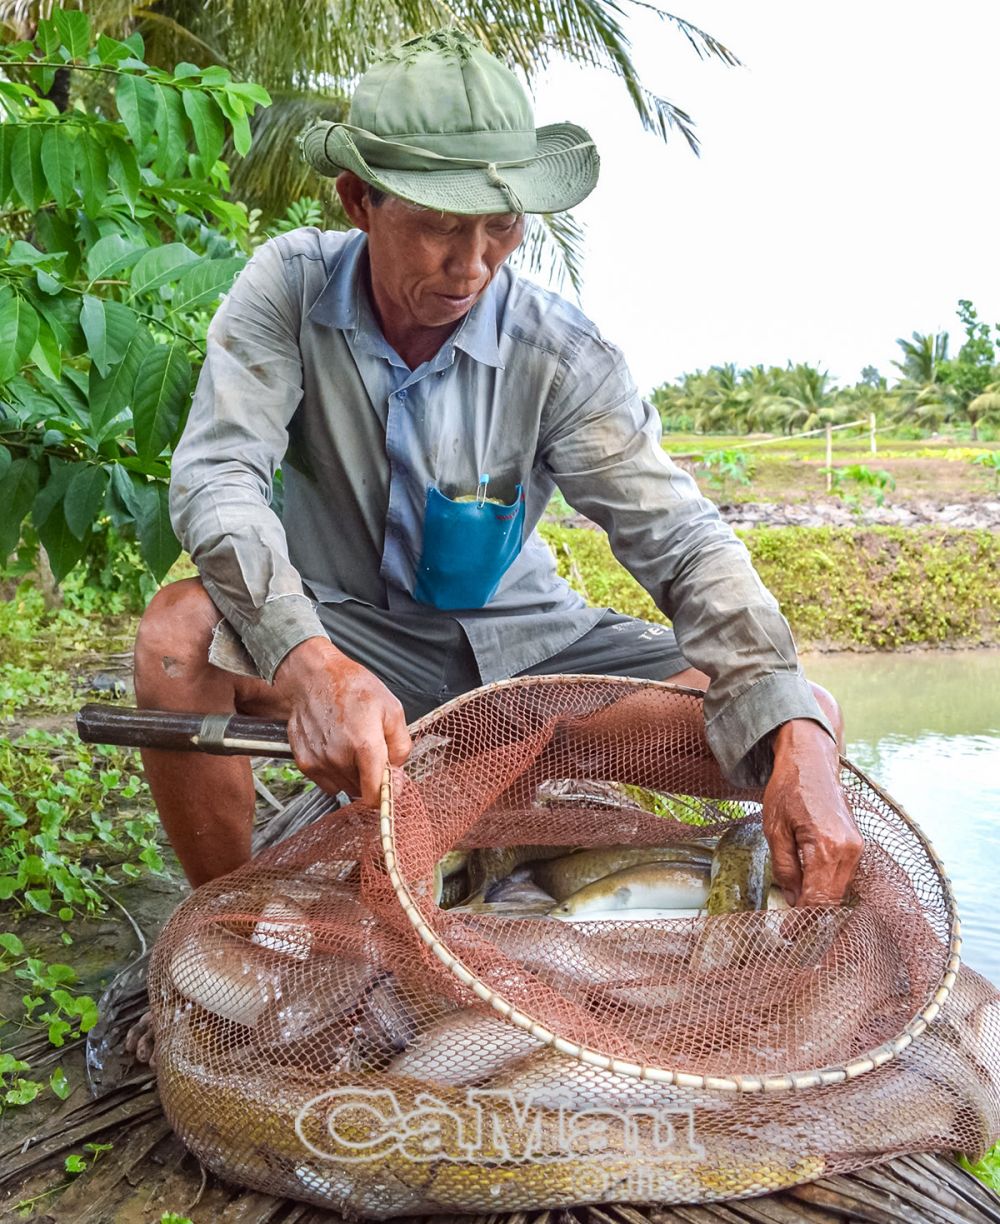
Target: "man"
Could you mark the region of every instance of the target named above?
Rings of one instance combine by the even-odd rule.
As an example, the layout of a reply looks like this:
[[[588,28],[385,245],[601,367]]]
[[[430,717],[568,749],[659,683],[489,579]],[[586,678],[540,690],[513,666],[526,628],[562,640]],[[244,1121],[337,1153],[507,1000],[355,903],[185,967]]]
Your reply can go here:
[[[525,214],[571,208],[595,187],[599,158],[585,131],[568,123],[535,130],[530,101],[515,77],[474,42],[453,30],[404,42],[361,78],[347,124],[316,124],[302,142],[309,163],[332,176],[355,232],[300,230],[265,243],[246,267],[210,327],[207,355],[187,427],[174,459],[171,499],[174,524],[201,576],[162,589],[143,618],[136,647],[136,688],[141,706],[286,717],[297,764],[321,786],[376,802],[384,763],[403,764],[411,744],[405,723],[462,691],[511,674],[584,671],[665,679],[707,687],[705,714],[710,745],[730,778],[766,784],[765,819],[776,879],[800,905],[838,902],[859,858],[861,841],[838,786],[836,705],[801,675],[787,625],[751,567],[746,552],[694,485],[661,451],[657,416],[640,398],[619,353],[569,304],[517,277],[504,263],[523,238]],[[254,795],[248,761],[147,751],[143,761],[163,823],[193,885],[233,869],[249,858]],[[569,502],[606,529],[616,554],[672,619],[676,633],[585,605],[561,580],[533,529],[557,485]],[[278,463],[283,464],[283,518],[270,506]]]

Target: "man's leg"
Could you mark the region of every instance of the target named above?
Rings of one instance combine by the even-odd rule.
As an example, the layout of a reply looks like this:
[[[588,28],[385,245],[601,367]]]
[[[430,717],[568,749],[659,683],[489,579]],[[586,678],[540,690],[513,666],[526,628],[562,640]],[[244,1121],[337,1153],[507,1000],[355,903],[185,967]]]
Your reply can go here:
[[[237,713],[273,718],[288,718],[277,692],[265,682],[222,670],[209,663],[209,645],[221,616],[198,579],[186,579],[163,588],[151,602],[141,621],[135,648],[135,683],[137,703],[141,708],[207,713]],[[256,797],[249,759],[148,749],[142,751],[143,765],[162,824],[191,884],[196,887],[241,865],[249,859]]]

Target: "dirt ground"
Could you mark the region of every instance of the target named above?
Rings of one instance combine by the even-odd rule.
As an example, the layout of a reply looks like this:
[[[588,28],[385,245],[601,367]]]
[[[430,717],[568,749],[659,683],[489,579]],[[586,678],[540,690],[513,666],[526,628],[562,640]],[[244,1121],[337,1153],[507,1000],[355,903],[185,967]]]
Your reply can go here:
[[[975,503],[1000,498],[995,478],[982,467],[977,467],[966,461],[937,458],[884,458],[876,456],[865,459],[851,459],[850,463],[860,463],[874,471],[885,470],[895,482],[895,488],[885,491],[886,505],[930,500],[938,504]],[[758,457],[750,485],[737,485],[730,481],[720,490],[708,482],[704,468],[692,459],[679,460],[680,465],[694,474],[704,492],[715,501],[738,502],[805,502],[828,496],[823,461],[815,459]],[[846,466],[846,462],[835,460],[834,467]]]

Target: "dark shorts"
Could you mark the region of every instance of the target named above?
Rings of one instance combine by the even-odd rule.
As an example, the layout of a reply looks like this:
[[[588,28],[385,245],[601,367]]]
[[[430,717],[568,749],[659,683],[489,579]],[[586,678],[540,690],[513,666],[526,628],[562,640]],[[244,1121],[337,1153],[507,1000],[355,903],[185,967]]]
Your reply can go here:
[[[449,618],[431,620],[421,615],[392,613],[391,632],[386,632],[386,613],[349,600],[343,603],[318,605],[317,612],[332,642],[342,651],[377,675],[402,703],[409,723],[482,683],[474,654],[459,623]],[[650,623],[609,611],[592,629],[557,654],[524,671],[520,675],[575,674],[612,675],[663,681],[691,666],[679,651],[673,631],[666,626]]]

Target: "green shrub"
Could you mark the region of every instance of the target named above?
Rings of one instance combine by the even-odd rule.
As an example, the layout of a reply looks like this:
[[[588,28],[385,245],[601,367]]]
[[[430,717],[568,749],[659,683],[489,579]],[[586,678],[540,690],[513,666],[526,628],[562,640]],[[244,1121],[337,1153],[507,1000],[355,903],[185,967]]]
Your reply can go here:
[[[828,649],[891,649],[906,645],[947,643],[997,643],[1000,639],[1000,536],[986,530],[878,527],[865,530],[842,528],[760,527],[741,533],[762,579],[779,601],[801,648],[812,646]],[[560,572],[594,605],[611,607],[623,613],[666,624],[650,597],[613,558],[604,532],[545,524],[540,531],[554,551]]]

